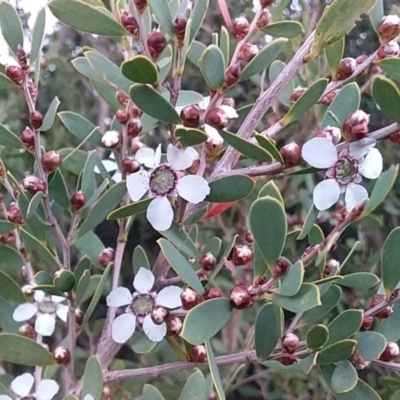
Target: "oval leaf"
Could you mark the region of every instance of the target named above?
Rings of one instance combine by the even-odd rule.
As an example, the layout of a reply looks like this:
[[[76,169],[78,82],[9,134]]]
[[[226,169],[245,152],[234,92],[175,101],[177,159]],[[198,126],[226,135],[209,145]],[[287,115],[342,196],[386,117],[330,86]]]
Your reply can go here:
[[[313,327],[307,332],[307,347],[311,350],[317,350],[321,348],[327,341],[329,336],[329,332],[327,327],[323,325],[317,325]]]
[[[301,23],[297,21],[278,21],[280,22],[271,23],[261,30],[265,33],[274,37],[281,37],[290,39],[305,33],[304,29]]]
[[[55,118],[60,102],[57,96],[53,99],[53,100],[48,109],[46,113],[44,118],[43,123],[40,129],[42,131],[46,131],[50,129],[53,126]]]
[[[254,186],[254,181],[249,177],[245,175],[233,175],[218,179],[209,183],[210,193],[205,200],[214,203],[221,203],[237,201],[241,200],[245,198],[250,195],[253,190]]]
[[[358,381],[358,375],[356,370],[352,364],[347,360],[337,363],[332,375],[331,380],[331,386],[332,390],[336,393],[341,393],[348,392],[353,389],[356,385]]]
[[[318,357],[317,362],[320,365],[332,364],[341,361],[346,360],[352,354],[357,343],[355,340],[347,339],[337,342],[321,350]]]
[[[167,239],[180,251],[184,253],[190,257],[196,258],[199,253],[195,245],[184,229],[180,225],[173,221],[171,227],[166,231],[159,232]]]
[[[17,135],[12,132],[7,128],[4,125],[0,124],[0,145],[13,148],[20,149],[23,147],[21,142]]]
[[[346,310],[341,313],[329,323],[328,327],[329,331],[329,338],[326,346],[344,339],[346,339],[353,335],[358,331],[362,324],[363,318],[363,311],[359,310]]]
[[[211,45],[206,48],[201,57],[199,61],[199,66],[203,76],[209,88],[214,89],[218,89],[222,88],[224,82],[225,72],[225,61],[224,56],[221,50],[215,45]]]
[[[24,36],[21,21],[17,12],[15,8],[7,1],[0,1],[0,26],[2,34],[10,49],[16,54],[18,46],[23,46],[24,42]]]
[[[91,395],[95,400],[101,400],[102,391],[103,385],[103,375],[102,368],[97,356],[91,356],[86,363],[83,378],[82,399],[87,395]]]
[[[145,84],[152,84],[158,82],[158,75],[157,66],[150,60],[146,57],[142,55],[136,55],[130,59],[125,61],[121,64],[121,71],[124,76],[134,82]]]
[[[378,359],[382,353],[385,349],[387,344],[386,338],[381,334],[377,332],[370,331],[368,332],[361,332],[354,337],[357,341],[357,349],[360,353],[361,357],[366,361],[372,361]]]
[[[396,287],[400,280],[400,270],[399,266],[400,254],[400,226],[391,231],[386,240],[383,247],[382,252],[381,268],[382,282],[385,289],[386,295],[389,296]]]
[[[12,302],[17,304],[26,303],[27,299],[20,287],[20,286],[17,282],[4,272],[0,269],[0,295],[5,299]],[[0,249],[2,256],[3,254],[2,249]]]
[[[184,386],[179,396],[179,400],[187,400],[189,399],[194,400],[203,400],[207,396],[206,391],[206,382],[203,374],[200,370],[196,369],[189,377],[186,381]]]
[[[377,76],[373,78],[372,87],[372,95],[374,99],[385,114],[397,122],[400,122],[400,117],[398,111],[400,107],[400,92],[396,85],[389,79],[385,77],[381,76]]]

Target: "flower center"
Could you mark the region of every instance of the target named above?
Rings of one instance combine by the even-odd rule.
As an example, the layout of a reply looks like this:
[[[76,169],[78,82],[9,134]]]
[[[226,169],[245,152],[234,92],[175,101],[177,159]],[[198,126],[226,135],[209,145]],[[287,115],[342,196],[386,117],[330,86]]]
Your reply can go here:
[[[339,184],[346,185],[352,182],[357,178],[358,174],[358,163],[356,160],[349,157],[341,157],[337,162],[334,168],[335,170],[335,178]]]
[[[44,300],[38,304],[38,307],[39,311],[45,314],[54,314],[56,311],[57,307],[55,303],[49,300]]]
[[[167,164],[164,164],[157,167],[151,172],[149,182],[150,191],[154,194],[160,196],[165,196],[171,194],[175,188],[177,180],[177,176],[174,170]]]
[[[140,295],[138,296],[132,301],[131,306],[132,312],[137,316],[143,316],[141,317],[148,315],[152,310],[154,306],[154,301],[151,295],[147,294],[143,294],[145,295]]]

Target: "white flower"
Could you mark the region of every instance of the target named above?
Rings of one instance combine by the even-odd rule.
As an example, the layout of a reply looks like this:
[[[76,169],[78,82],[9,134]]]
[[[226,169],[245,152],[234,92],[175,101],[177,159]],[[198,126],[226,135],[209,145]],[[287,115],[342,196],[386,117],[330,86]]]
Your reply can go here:
[[[16,377],[11,383],[11,389],[18,397],[15,399],[20,400],[27,398],[30,398],[34,383],[34,379],[33,374],[25,373],[21,375]],[[44,379],[37,385],[36,390],[33,394],[34,400],[52,400],[59,390],[59,385],[53,380],[48,379]],[[0,395],[0,400],[13,400],[10,396],[6,395]]]
[[[115,161],[115,157],[114,153],[111,153],[110,158],[109,160],[102,160],[102,164],[106,171],[110,173],[110,172],[114,172],[114,173],[111,177],[116,184],[122,180],[122,175],[116,162]],[[100,169],[96,166],[95,165],[94,171],[95,173],[100,174]]]
[[[173,208],[167,196],[174,196],[177,194],[184,199],[193,204],[201,203],[210,192],[210,189],[207,181],[202,177],[198,175],[186,175],[182,172],[193,164],[193,151],[188,148],[184,151],[176,148],[171,143],[167,149],[167,163],[160,164],[161,154],[161,148],[159,145],[156,151],[148,148],[140,149],[136,155],[136,159],[142,164],[151,169],[150,171],[142,170],[136,173],[130,174],[127,178],[127,188],[132,201],[139,201],[147,191],[154,198],[149,204],[147,209],[146,216],[153,228],[159,231],[164,231],[170,228],[173,220]]]
[[[57,315],[62,321],[67,322],[68,306],[60,303],[66,300],[64,297],[56,296],[47,296],[43,291],[37,290],[34,294],[34,298],[35,302],[31,303],[25,303],[21,304],[14,310],[13,319],[18,322],[29,320],[36,315],[35,327],[35,331],[42,336],[50,336],[53,334],[55,327],[55,320]]]
[[[88,394],[84,396],[83,400],[94,400],[94,397],[92,395]]]
[[[105,132],[101,139],[102,142],[105,147],[110,148],[115,147],[120,141],[120,133],[114,130],[110,130]]]
[[[165,322],[158,325],[154,323],[151,317],[151,312],[155,306],[160,306],[169,309],[174,309],[182,306],[180,295],[183,289],[177,286],[168,286],[157,292],[150,292],[153,287],[155,279],[151,271],[141,266],[134,279],[133,286],[136,291],[132,293],[125,287],[119,287],[112,291],[106,298],[108,307],[115,307],[128,306],[123,314],[114,319],[112,326],[112,337],[115,342],[120,343],[124,343],[132,336],[135,331],[137,322],[142,324],[143,330],[146,335],[152,342],[161,342],[165,336],[167,331],[167,327]]]
[[[313,200],[317,209],[322,210],[329,209],[333,204],[337,202],[341,194],[345,192],[345,201],[347,211],[351,211],[354,207],[364,200],[368,198],[368,193],[366,189],[359,184],[362,180],[362,176],[369,179],[376,179],[380,176],[383,166],[382,156],[378,149],[374,148],[376,141],[370,138],[366,138],[350,144],[348,149],[343,150],[338,156],[336,148],[330,139],[317,137],[305,143],[302,149],[302,158],[313,167],[328,169],[326,176],[329,178],[319,183],[315,188],[313,192]]]

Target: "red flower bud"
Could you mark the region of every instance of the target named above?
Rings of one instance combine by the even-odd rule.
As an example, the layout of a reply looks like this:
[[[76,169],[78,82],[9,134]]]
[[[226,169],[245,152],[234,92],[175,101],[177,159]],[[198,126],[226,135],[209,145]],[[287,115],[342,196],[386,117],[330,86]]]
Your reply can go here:
[[[245,38],[249,31],[250,22],[244,17],[239,17],[237,18],[236,18],[233,24],[233,33],[237,40],[241,40]]]
[[[77,191],[79,192],[74,193],[71,198],[70,201],[72,207],[74,211],[78,211],[83,207],[84,207],[86,203],[86,199],[84,193],[81,191]]]
[[[36,130],[39,130],[43,123],[43,115],[38,111],[34,111],[30,113],[30,123],[32,127]]]
[[[232,250],[231,257],[233,262],[236,266],[240,266],[245,265],[252,260],[253,256],[253,253],[251,249],[246,245],[236,245]]]
[[[147,5],[147,0],[132,0],[138,11],[141,13],[146,9]]]
[[[208,271],[210,271],[214,269],[216,262],[216,257],[211,253],[205,253],[200,259],[199,263],[203,270]]]
[[[218,107],[212,107],[207,113],[205,117],[205,122],[209,125],[217,129],[224,129],[228,124],[229,120],[227,115],[224,110]]]
[[[194,345],[191,350],[189,358],[191,362],[197,363],[201,363],[205,362],[207,356],[205,346],[201,345]]]
[[[16,84],[16,85],[21,86],[23,85],[25,77],[25,72],[20,68],[16,66],[8,66],[5,71],[8,78]]]
[[[263,8],[267,7],[273,4],[275,0],[260,0],[260,6]]]
[[[399,347],[396,342],[388,342],[386,347],[382,354],[381,354],[379,358],[381,361],[390,362],[396,360],[399,355],[400,352]]]
[[[332,103],[336,96],[338,92],[338,90],[333,90],[325,95],[321,98],[320,103],[326,106],[328,106]]]
[[[335,79],[338,81],[346,79],[350,77],[354,72],[357,64],[355,59],[350,57],[349,57],[342,59],[336,72],[336,74]]]
[[[215,298],[219,298],[223,296],[223,295],[220,289],[215,287],[209,289],[204,293],[203,298],[204,296],[204,300],[209,300]]]
[[[299,340],[298,336],[292,333],[288,333],[283,337],[282,342],[282,350],[290,354],[292,354],[296,352],[299,346]]]
[[[200,122],[200,114],[199,107],[195,105],[185,106],[181,111],[180,116],[182,120],[182,122],[185,127],[198,127],[198,126]]]
[[[26,177],[23,180],[23,185],[24,189],[28,191],[30,194],[34,195],[39,192],[45,192],[47,187],[46,183],[42,180],[36,177],[36,176],[31,175]]]
[[[165,322],[169,314],[169,312],[166,308],[159,306],[154,306],[152,310],[151,315],[152,320],[156,325],[160,325]]]
[[[8,205],[7,210],[7,219],[11,222],[20,225],[24,224],[24,220],[18,206],[16,202],[12,202]]]
[[[137,161],[129,157],[122,160],[122,168],[124,172],[128,174],[138,172],[140,169],[140,163]]]
[[[180,297],[181,297],[182,304],[182,308],[186,310],[189,310],[196,306],[200,301],[200,295],[196,292],[190,288],[185,288],[181,293]]]
[[[249,43],[244,43],[241,47],[239,51],[238,58],[238,60],[248,63],[250,61],[258,54],[259,50],[257,46]]]
[[[138,137],[135,137],[131,142],[131,150],[133,155],[135,155],[139,149],[146,147],[147,147],[144,143],[140,141]]]
[[[247,308],[251,307],[254,303],[254,299],[253,298],[249,292],[249,290],[248,286],[244,285],[238,285],[240,286],[233,287],[230,293],[230,303],[233,308],[241,310]]]
[[[67,348],[60,346],[59,346],[55,348],[53,352],[53,357],[58,365],[67,365],[70,361],[71,356],[70,352]]]
[[[266,276],[260,276],[260,278],[259,276],[255,282],[255,286],[260,286],[264,285],[267,281],[267,280]]]
[[[370,329],[372,325],[373,321],[373,317],[369,315],[364,315],[362,325],[360,329],[362,331],[366,331]]]
[[[382,42],[388,42],[390,41],[400,34],[400,18],[396,15],[387,15],[389,16],[384,16],[378,29],[378,33],[380,38]]]
[[[279,258],[274,267],[273,277],[277,278],[284,275],[285,275],[289,267],[289,263],[287,259],[283,258]]]
[[[392,143],[399,144],[400,144],[400,131],[397,132],[392,134],[389,138],[389,139]]]
[[[101,266],[105,268],[106,266],[107,268],[108,264],[114,261],[115,254],[115,250],[113,248],[109,247],[104,249],[103,249],[98,258],[98,261]]]
[[[400,48],[399,44],[395,41],[391,41],[389,42],[381,45],[377,53],[377,59],[380,59],[379,60],[391,57],[398,57],[400,53]]]
[[[291,104],[292,104],[296,103],[299,99],[307,90],[306,88],[299,86],[297,87],[296,87],[291,95],[290,100]]]
[[[143,114],[142,110],[137,107],[136,104],[132,103],[131,104],[130,113],[133,118],[138,118]]]
[[[393,313],[393,309],[392,306],[388,305],[379,310],[376,314],[375,312],[375,317],[376,317],[380,319],[384,319],[389,318],[392,313]],[[372,298],[371,303],[371,308],[372,308],[386,301],[386,296],[383,294],[377,294]]]
[[[359,140],[366,137],[369,132],[368,123],[369,125],[369,115],[364,112],[365,111],[359,110],[350,113],[346,118],[343,124],[343,136],[347,142],[351,142]]]
[[[127,124],[127,133],[128,137],[132,137],[132,138],[136,137],[141,133],[142,129],[142,123],[140,119],[138,118],[133,118],[132,120],[131,118]]]
[[[129,121],[130,117],[130,115],[128,111],[124,110],[117,110],[116,115],[115,113],[115,118],[117,122],[123,125],[124,124]]]
[[[134,16],[125,11],[123,11],[121,15],[121,23],[124,28],[133,36],[135,37],[139,37],[139,27],[137,21]]]
[[[36,103],[38,92],[37,88],[34,82],[30,79],[28,82],[27,86],[29,94],[31,98],[33,103]]]
[[[75,322],[76,324],[80,331],[80,328],[83,323],[84,317],[84,313],[78,308],[76,308],[75,311]]]
[[[361,55],[356,58],[356,62],[357,66],[359,66],[365,62],[368,58],[368,56],[366,55]],[[368,66],[357,75],[362,77],[368,75],[369,70],[369,66]]]
[[[295,142],[291,142],[280,149],[280,154],[281,154],[284,161],[285,166],[294,166],[298,164],[301,160],[301,147],[297,144]]]
[[[27,126],[23,132],[22,132],[21,136],[21,140],[22,142],[29,151],[34,151],[35,145],[35,135],[33,131],[28,127]]]
[[[383,71],[381,67],[377,65],[373,65],[371,69],[371,75],[378,75],[383,73]]]
[[[158,58],[158,57],[166,47],[167,43],[166,39],[163,33],[158,30],[153,30],[149,35],[147,41],[149,49],[151,55],[154,60]]]
[[[258,29],[262,29],[266,27],[270,22],[272,17],[270,12],[268,9],[264,9],[261,14],[258,20],[256,25]]]
[[[245,236],[245,240],[249,245],[253,244],[254,240],[254,236],[253,236],[252,232],[248,231],[249,232],[246,232]]]
[[[61,162],[61,157],[59,153],[55,151],[49,151],[43,155],[42,164],[44,169],[46,173],[52,172],[60,166]]]
[[[167,318],[166,322],[167,328],[167,332],[169,336],[179,335],[182,329],[182,322],[180,318],[176,316],[171,317]]]
[[[36,340],[37,334],[35,330],[32,326],[28,324],[24,324],[18,329],[19,334],[32,340]]]
[[[116,96],[117,100],[122,106],[126,106],[130,100],[129,97],[122,92],[117,92]]]
[[[237,82],[240,77],[241,72],[241,68],[239,63],[234,64],[228,67],[225,74],[224,87],[228,88],[232,86]]]
[[[341,131],[338,127],[326,126],[323,131],[318,132],[315,136],[318,137],[326,138],[332,140],[333,144],[335,144],[335,145],[340,142],[341,138]]]
[[[173,27],[175,35],[177,39],[179,45],[182,45],[185,35],[186,32],[187,18],[182,14],[175,19]]]
[[[292,355],[289,355],[288,353],[288,355],[280,357],[278,360],[281,364],[287,366],[291,365],[295,362],[297,361],[297,357]]]
[[[218,398],[216,393],[215,392],[211,392],[209,396],[208,395],[207,400],[217,400]]]
[[[29,65],[27,61],[27,56],[25,51],[21,45],[18,45],[16,55],[21,68],[25,71],[29,70]]]
[[[121,138],[121,137],[120,133],[114,130],[109,130],[104,133],[101,140],[104,146],[108,148],[114,148],[118,146],[120,142]]]

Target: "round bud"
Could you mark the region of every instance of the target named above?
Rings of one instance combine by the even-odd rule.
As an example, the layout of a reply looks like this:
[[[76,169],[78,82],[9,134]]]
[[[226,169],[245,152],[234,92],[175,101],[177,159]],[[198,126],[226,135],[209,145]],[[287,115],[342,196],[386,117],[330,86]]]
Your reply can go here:
[[[232,250],[231,256],[233,263],[237,266],[241,266],[245,265],[252,260],[253,256],[253,253],[251,249],[246,245],[236,245]]]
[[[122,125],[128,122],[130,118],[130,115],[128,111],[124,110],[117,110],[116,114],[115,115],[115,119],[116,119],[118,123],[122,124]]]
[[[378,33],[380,38],[382,42],[386,42],[390,41],[400,34],[400,18],[396,15],[387,15],[389,16],[384,16],[378,29]]]
[[[167,43],[166,39],[163,33],[158,30],[153,30],[149,35],[147,41],[150,53],[153,59],[157,59],[158,57],[166,47]]]
[[[398,57],[400,53],[400,48],[399,44],[395,41],[391,41],[389,42],[381,45],[377,53],[377,57],[379,60],[391,57]]]
[[[290,100],[291,104],[292,104],[296,103],[299,99],[307,90],[306,88],[299,86],[297,87],[296,87],[291,95]]]
[[[114,148],[118,146],[121,138],[120,133],[114,130],[109,130],[111,131],[106,131],[102,137],[101,142],[102,140],[103,145],[108,148]]]
[[[254,237],[252,233],[253,232],[248,231],[247,233],[246,231],[245,237],[245,241],[250,245],[254,243]]]
[[[133,36],[135,37],[139,37],[139,28],[138,23],[134,16],[125,11],[123,11],[121,15],[121,23],[124,28]]]
[[[21,136],[21,140],[22,142],[29,151],[34,151],[35,145],[35,135],[33,131],[28,127],[27,126],[23,132],[22,132]]]
[[[130,113],[133,118],[139,118],[143,113],[142,111],[136,104],[132,103],[131,102]]]
[[[362,331],[366,331],[370,329],[372,325],[373,321],[373,317],[369,315],[364,315],[363,317],[363,321],[360,330]]]
[[[117,92],[116,97],[117,97],[117,101],[123,106],[126,106],[130,100],[129,97],[122,92]]]
[[[122,162],[121,161],[123,171],[128,174],[138,172],[140,169],[140,163],[137,161],[133,159],[128,157],[128,158],[123,159]]]
[[[165,308],[161,306],[154,306],[152,310],[151,315],[152,320],[156,325],[160,325],[165,322],[169,314],[169,311]]]
[[[332,103],[336,96],[338,92],[338,90],[335,90],[331,91],[322,97],[320,101],[321,104],[328,106]]]
[[[382,354],[381,354],[379,358],[381,361],[390,362],[396,360],[399,355],[400,352],[399,347],[396,342],[388,342],[386,347]]]
[[[400,144],[400,131],[393,133],[389,138],[389,139],[391,142],[396,144]]]
[[[138,11],[141,13],[146,9],[147,5],[147,0],[132,0]]]
[[[276,278],[280,277],[286,274],[287,271],[289,267],[289,263],[287,259],[283,258],[279,258],[274,267],[273,276]]]
[[[371,75],[379,75],[383,73],[383,72],[382,68],[378,65],[373,65],[371,69]]]
[[[294,166],[301,162],[301,147],[297,144],[295,142],[291,142],[280,149],[280,154],[281,154],[284,161],[285,166]]]
[[[212,107],[207,113],[205,117],[205,123],[217,129],[223,129],[227,126],[229,121],[228,117],[226,113],[222,108],[218,107]]]
[[[238,60],[248,63],[249,62],[258,54],[259,50],[257,46],[253,44],[248,43],[244,43],[241,47],[239,51],[238,58]]]
[[[22,86],[24,82],[25,78],[25,72],[20,68],[16,66],[8,66],[5,71],[8,78],[18,86]]]
[[[21,45],[18,45],[16,53],[17,58],[19,63],[22,70],[27,71],[29,70],[29,65],[27,61],[27,56],[25,51]]]
[[[354,72],[357,65],[356,61],[354,58],[348,57],[341,60],[337,70],[336,73],[335,79],[338,81],[346,79],[350,77]]]
[[[400,289],[394,289],[390,295],[390,296],[389,300],[392,301],[393,301],[398,298],[400,291]]]
[[[186,31],[187,19],[183,14],[180,14],[175,20],[173,25],[173,29],[178,42],[178,44],[182,45],[184,40]]]
[[[230,293],[230,303],[233,308],[241,310],[244,309],[251,307],[254,303],[254,299],[253,298],[249,292],[249,290],[248,286],[244,285],[238,285],[240,286],[233,287]]]
[[[259,29],[263,29],[264,28],[270,23],[272,15],[268,9],[264,9],[261,14],[258,20],[257,21],[256,27]]]
[[[45,153],[42,159],[42,164],[44,169],[46,173],[52,172],[60,166],[61,162],[61,157],[59,153],[55,151],[47,151],[49,152]]]
[[[206,358],[206,351],[205,346],[201,345],[194,345],[191,350],[190,353],[189,358],[191,362],[197,363],[201,363],[205,362]]]
[[[340,129],[336,127],[328,126],[321,131],[319,132],[314,136],[318,137],[327,138],[331,140],[335,145],[339,143],[341,139],[342,134]]]
[[[36,340],[37,334],[35,330],[31,325],[27,324],[23,324],[18,330],[19,334],[32,340]]]
[[[260,6],[263,8],[267,7],[273,4],[275,0],[260,0]]]
[[[214,269],[216,262],[216,258],[211,252],[204,254],[200,259],[199,263],[202,269],[206,271],[210,271]]]
[[[181,297],[182,304],[182,308],[186,310],[189,310],[196,306],[200,301],[200,295],[196,292],[190,288],[185,288],[181,293],[180,297]]]
[[[55,348],[53,352],[53,357],[57,363],[57,364],[62,365],[67,365],[70,361],[71,356],[70,352],[67,348],[60,346],[59,346]]]
[[[259,276],[255,282],[255,286],[259,286],[264,285],[267,281],[267,280],[266,276],[261,276],[260,278]]]
[[[278,360],[281,364],[287,366],[291,365],[295,362],[297,361],[297,357],[287,354],[287,355],[280,357]]]
[[[24,224],[24,220],[18,206],[16,202],[12,202],[8,205],[7,210],[7,219],[11,222],[20,225]]]
[[[248,20],[244,17],[237,17],[233,23],[233,35],[235,36],[237,40],[241,40],[245,38],[249,32],[249,28],[250,24]]]
[[[232,86],[239,80],[241,72],[241,68],[239,63],[235,63],[237,64],[230,65],[227,69],[225,73],[224,86],[226,88],[228,88]]]
[[[39,130],[43,123],[43,115],[38,111],[32,111],[30,114],[30,123],[32,127],[36,130]]]
[[[132,120],[131,118],[127,124],[127,133],[128,137],[136,138],[141,132],[142,130],[142,123],[140,119],[138,118],[133,118]]]
[[[287,353],[292,354],[296,352],[299,346],[299,341],[300,343],[298,336],[292,333],[288,333],[283,337],[282,342],[282,350]]]
[[[45,192],[47,187],[46,183],[42,180],[36,177],[36,176],[31,175],[26,177],[23,180],[23,185],[24,189],[28,191],[30,194],[34,195],[39,192]]]
[[[27,296],[33,296],[33,295],[35,292],[32,285],[28,284],[29,285],[24,285],[21,289],[23,293]]]
[[[369,124],[370,116],[361,110],[356,110],[356,111],[349,113],[345,120],[343,124],[343,136],[347,142],[351,142],[359,140],[364,138],[368,136],[369,130],[368,126]]]
[[[200,114],[199,107],[195,105],[189,105],[191,106],[187,106],[182,109],[180,115],[182,122],[185,127],[196,127],[199,125],[200,121]]]
[[[78,191],[71,196],[70,202],[72,207],[74,211],[79,211],[86,203],[86,199],[84,194],[82,191]]]
[[[218,398],[216,393],[215,392],[211,392],[209,396],[208,395],[207,400],[217,400]]]
[[[182,322],[180,318],[176,316],[171,317],[167,318],[166,322],[167,326],[167,332],[169,336],[179,335],[182,329]]]
[[[223,296],[223,295],[220,289],[215,287],[213,288],[211,288],[206,291],[203,296],[204,298],[204,300],[209,300],[215,298],[219,298]]]
[[[115,254],[115,250],[113,248],[109,247],[104,249],[103,249],[98,258],[98,261],[101,266],[105,268],[106,266],[107,268],[108,264],[114,261]]]
[[[391,305],[387,305],[376,313],[374,314],[377,318],[381,319],[385,319],[391,317],[389,316],[393,313],[393,309]],[[371,303],[371,308],[372,308],[386,301],[386,296],[383,294],[377,294],[372,298]]]
[[[83,323],[84,317],[84,313],[78,308],[76,308],[75,311],[75,322],[77,326],[80,330],[80,328]]]

